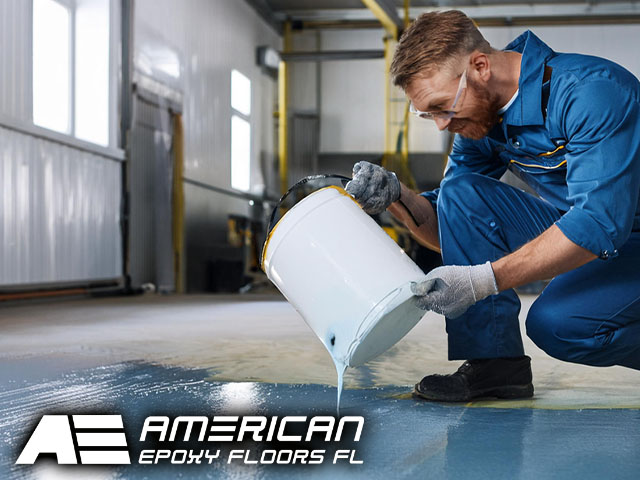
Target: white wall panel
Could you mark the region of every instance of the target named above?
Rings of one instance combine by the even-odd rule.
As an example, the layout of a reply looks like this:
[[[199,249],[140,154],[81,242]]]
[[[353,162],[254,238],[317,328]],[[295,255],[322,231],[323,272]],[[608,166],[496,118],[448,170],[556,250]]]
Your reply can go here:
[[[637,53],[636,47],[640,38],[640,25],[597,25],[571,26],[559,26],[529,27],[532,31],[553,49],[559,52],[579,53],[603,57],[618,63],[628,69],[636,76],[640,76],[640,57]],[[528,27],[493,27],[481,29],[482,33],[495,48],[503,48],[513,39],[525,31]]]
[[[121,262],[120,201],[121,163],[112,160],[0,127],[0,285],[15,285],[56,282],[70,282],[116,278],[122,275]]]
[[[44,129],[33,129],[38,136],[18,132],[32,131],[32,0],[0,0],[0,286],[27,286],[33,284],[77,282],[116,278],[122,275],[122,239],[120,230],[121,164],[112,159],[45,139],[48,134]],[[111,111],[114,116],[117,99],[114,81],[111,87]],[[117,8],[113,7],[111,28],[117,34]],[[118,53],[114,49],[110,60],[113,66]],[[116,135],[112,132],[112,147]],[[18,129],[5,128],[8,124]]]
[[[289,73],[291,81],[291,86],[289,96],[289,101],[294,111],[315,111],[317,106],[317,82],[318,68],[321,72],[324,64],[320,62],[291,62],[289,65]],[[297,32],[293,35],[293,46],[296,52],[307,51],[317,51],[320,47],[321,35],[321,31],[307,30],[309,31]]]
[[[322,95],[320,152],[382,152],[384,143],[384,60],[358,60],[356,61],[331,61],[322,63],[321,88]],[[383,30],[364,30],[357,33],[336,30],[323,32],[321,46],[322,50],[383,49]]]
[[[0,114],[25,121],[31,121],[31,72],[32,68],[31,43],[31,22],[32,2],[25,0],[0,0]]]
[[[226,190],[231,190],[231,70],[236,69],[251,80],[251,158],[250,193],[261,194],[267,182],[263,176],[262,165],[269,169],[264,176],[274,181],[276,124],[273,114],[277,107],[277,81],[256,65],[256,48],[266,44],[279,51],[281,47],[281,38],[244,0],[135,0],[135,43],[136,69],[183,92],[183,118],[185,137],[185,177]],[[228,254],[227,236],[229,215],[253,216],[249,200],[185,184],[185,234],[188,291],[209,289],[212,262]],[[169,68],[160,69],[162,60]],[[176,59],[180,64],[175,68]]]
[[[325,153],[381,153],[383,149],[385,124],[384,111],[385,106],[384,91],[384,60],[322,61],[320,79],[320,152]],[[320,49],[325,50],[348,50],[383,49],[384,32],[380,30],[327,30],[320,33]],[[317,87],[316,82],[315,64],[311,62],[294,63],[291,72],[291,105],[293,110],[310,110],[315,108]],[[411,119],[409,138],[412,152],[438,152],[443,150],[443,136],[432,123],[416,121]],[[294,34],[294,51],[313,51],[317,44],[315,38],[316,32],[306,32],[301,34]]]
[[[138,59],[142,50],[172,49],[180,60],[180,77],[177,81],[184,93],[185,161],[185,176],[225,188],[230,188],[231,170],[230,162],[231,128],[230,81],[232,68],[250,78],[252,85],[252,106],[251,191],[258,192],[264,187],[259,166],[260,153],[273,145],[263,145],[260,131],[274,131],[273,113],[276,103],[277,84],[256,65],[256,48],[260,45],[269,45],[279,51],[281,42],[279,35],[264,22],[246,2],[237,0],[191,0],[187,1],[167,0],[137,0],[135,4],[135,46]]]

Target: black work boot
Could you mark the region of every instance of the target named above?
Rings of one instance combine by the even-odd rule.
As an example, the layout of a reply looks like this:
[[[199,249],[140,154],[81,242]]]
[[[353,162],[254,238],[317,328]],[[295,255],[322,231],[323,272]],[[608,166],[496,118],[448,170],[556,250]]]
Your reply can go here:
[[[528,398],[533,396],[534,389],[532,384],[531,359],[527,355],[523,357],[468,360],[454,374],[444,375],[430,375],[423,378],[420,383],[416,384],[413,395],[432,401],[457,402],[463,402],[482,397],[494,397],[507,399]]]

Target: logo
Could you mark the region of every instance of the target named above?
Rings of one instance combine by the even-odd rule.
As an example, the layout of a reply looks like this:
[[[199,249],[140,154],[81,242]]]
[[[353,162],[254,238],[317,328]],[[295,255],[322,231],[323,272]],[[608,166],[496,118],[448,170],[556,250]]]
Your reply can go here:
[[[89,464],[96,465],[131,464],[121,415],[43,415],[41,419],[18,458],[15,464],[33,464],[41,453],[56,454],[58,464]]]
[[[41,454],[55,456],[58,464],[125,465],[133,463],[151,465],[166,463],[174,465],[226,463],[251,465],[344,463],[360,465],[364,463],[354,448],[360,440],[364,424],[363,416],[346,416],[338,418],[331,416],[230,416],[226,415],[202,416],[150,416],[145,418],[139,435],[129,432],[135,444],[129,449],[121,415],[43,415],[15,463],[33,465]]]

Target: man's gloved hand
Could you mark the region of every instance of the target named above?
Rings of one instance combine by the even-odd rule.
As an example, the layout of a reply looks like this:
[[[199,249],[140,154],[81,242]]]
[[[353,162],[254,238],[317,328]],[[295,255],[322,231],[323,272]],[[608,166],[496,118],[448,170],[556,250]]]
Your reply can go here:
[[[499,293],[490,261],[483,264],[470,266],[442,266],[433,270],[420,282],[411,283],[411,290],[417,298],[418,306],[425,310],[431,310],[444,315],[448,318],[456,318],[465,313],[467,309],[475,303],[491,295]]]
[[[353,179],[347,183],[345,188],[348,193],[353,196],[366,212],[371,215],[378,214],[384,212],[389,205],[399,199],[401,190],[399,181],[394,173],[388,171],[382,167],[365,161],[357,162],[353,167]]]

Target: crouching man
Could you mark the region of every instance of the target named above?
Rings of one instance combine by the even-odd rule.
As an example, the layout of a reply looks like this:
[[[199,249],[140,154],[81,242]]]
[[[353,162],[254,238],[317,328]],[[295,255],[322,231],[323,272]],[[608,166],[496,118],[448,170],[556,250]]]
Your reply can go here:
[[[441,252],[444,266],[435,269],[413,288],[420,306],[445,315],[450,360],[466,360],[453,375],[427,375],[415,386],[415,395],[436,401],[467,401],[476,397],[523,398],[533,396],[530,358],[525,355],[518,320],[520,302],[513,288],[538,280],[554,278],[529,310],[526,326],[528,336],[549,355],[565,361],[597,366],[620,365],[640,370],[640,83],[623,67],[601,58],[555,52],[529,30],[501,50],[493,49],[468,17],[457,11],[423,14],[402,34],[391,67],[394,83],[402,88],[411,102],[411,111],[456,135],[440,189],[418,195],[401,184],[394,174],[367,162],[357,163],[347,189],[369,214],[388,210],[405,223],[419,243]],[[508,168],[540,194],[538,198],[498,181]]]

